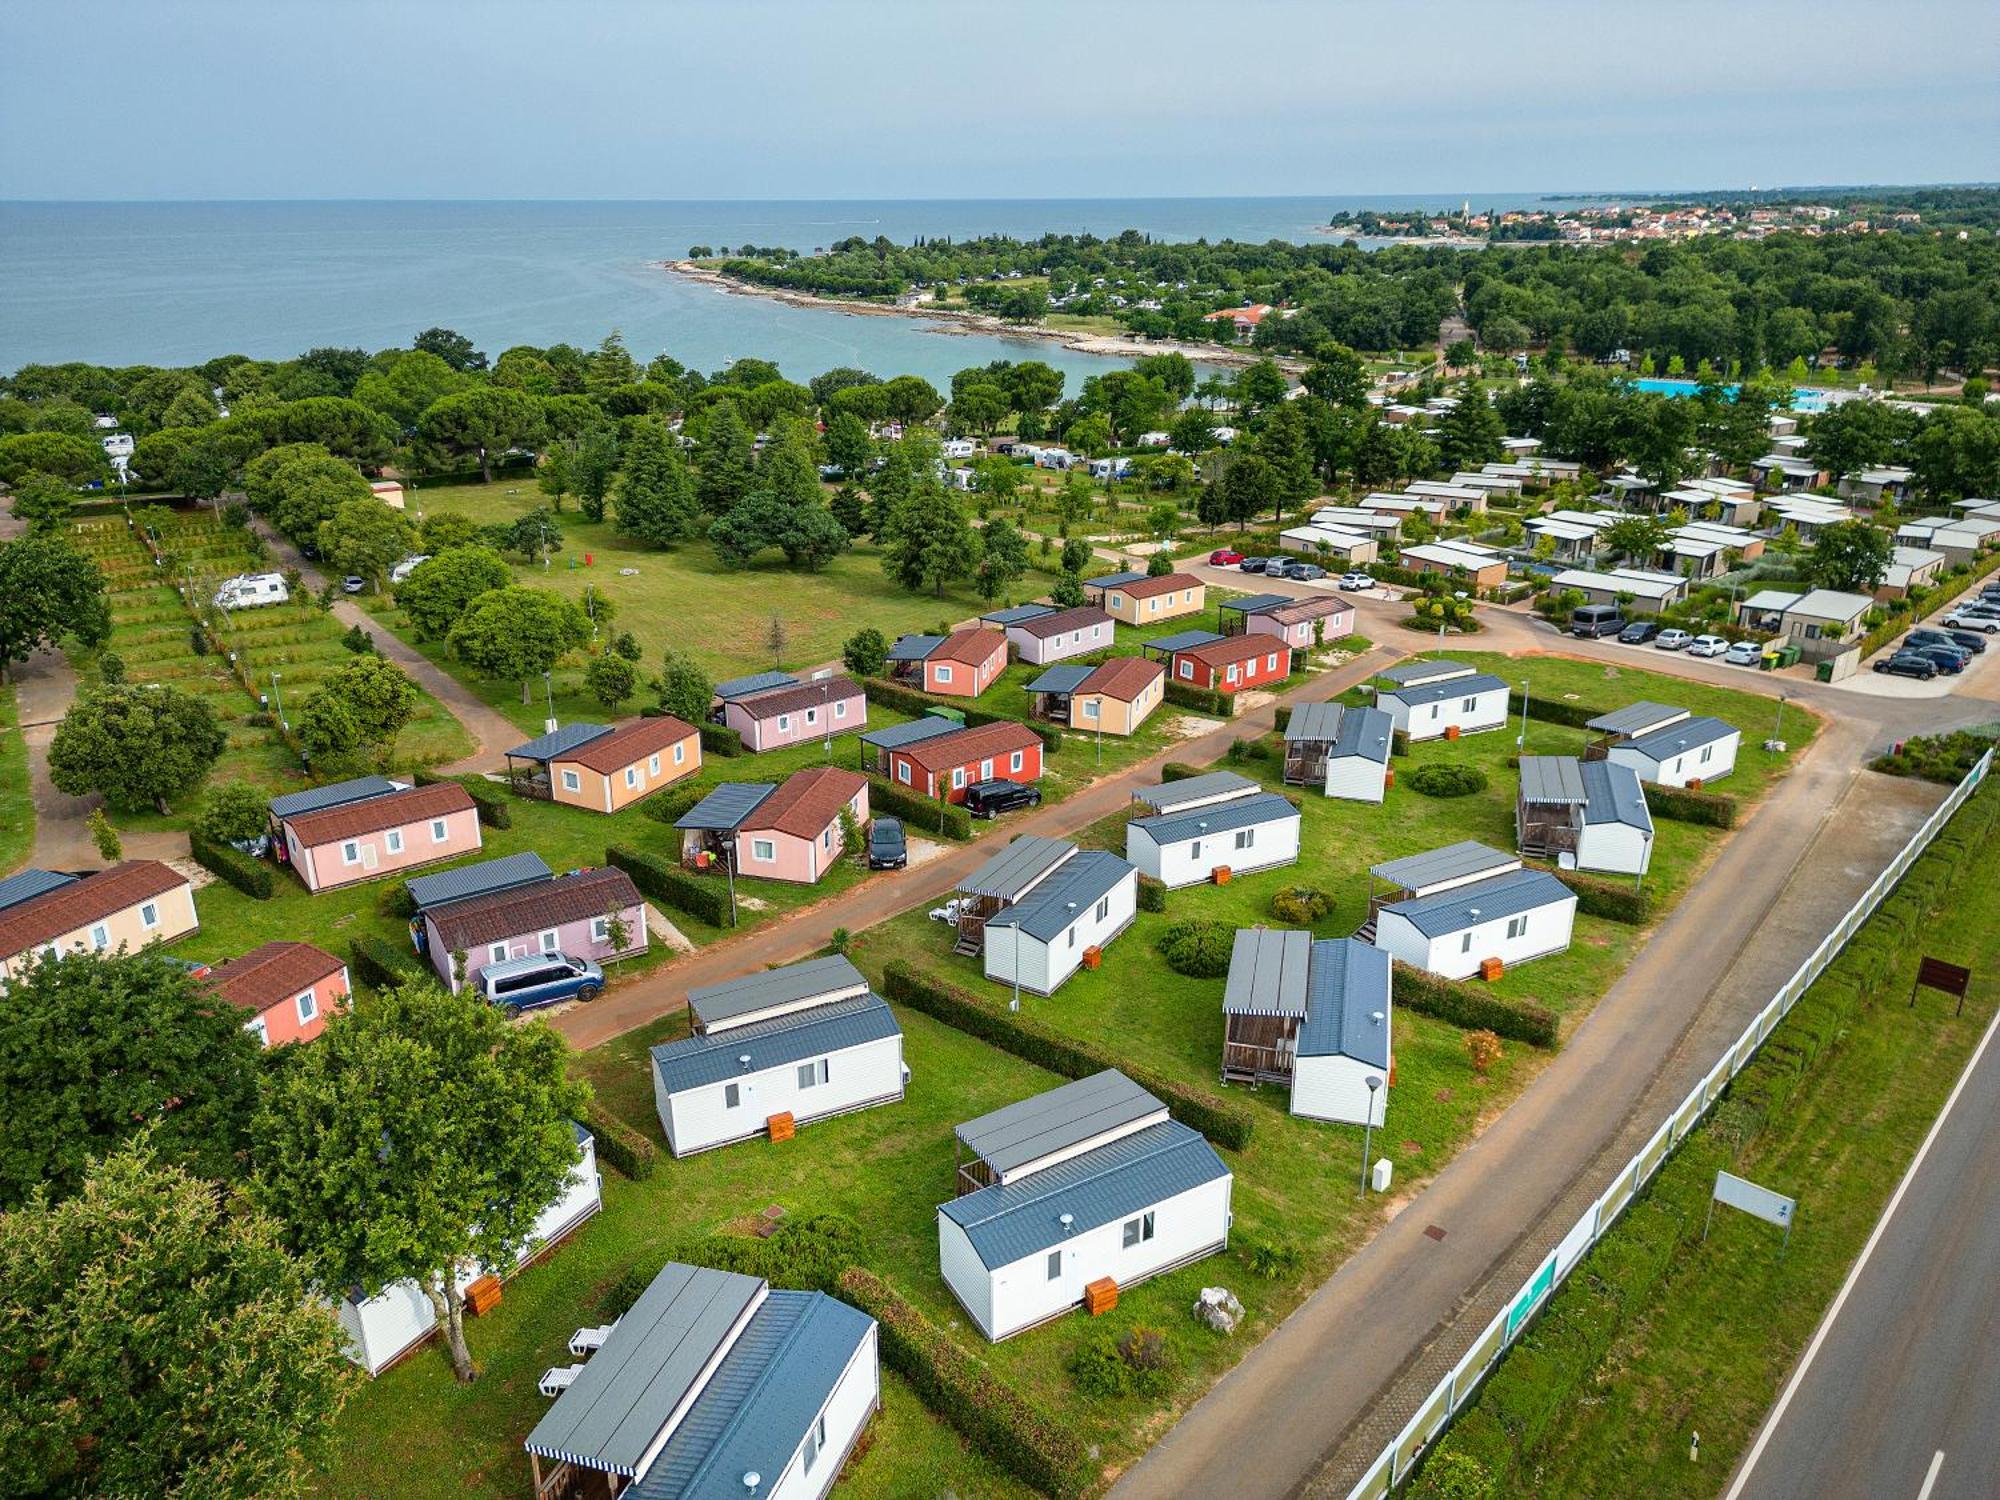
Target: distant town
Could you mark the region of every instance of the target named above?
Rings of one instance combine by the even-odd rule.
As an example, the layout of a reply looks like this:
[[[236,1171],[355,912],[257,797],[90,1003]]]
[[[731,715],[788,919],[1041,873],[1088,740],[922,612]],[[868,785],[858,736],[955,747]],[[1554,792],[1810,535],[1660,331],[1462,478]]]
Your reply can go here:
[[[1474,210],[1468,200],[1458,211],[1432,215],[1421,211],[1387,214],[1369,210],[1339,212],[1332,216],[1328,229],[1357,237],[1446,241],[1555,241],[1575,243],[1648,242],[1718,236],[1753,242],[1781,232],[1805,235],[1902,233],[1924,228],[1924,215],[1915,209],[1884,209],[1872,213],[1859,205],[1822,202],[1767,204],[1606,204],[1601,206],[1539,209]],[[1961,227],[1958,235],[1969,238],[1973,230]]]

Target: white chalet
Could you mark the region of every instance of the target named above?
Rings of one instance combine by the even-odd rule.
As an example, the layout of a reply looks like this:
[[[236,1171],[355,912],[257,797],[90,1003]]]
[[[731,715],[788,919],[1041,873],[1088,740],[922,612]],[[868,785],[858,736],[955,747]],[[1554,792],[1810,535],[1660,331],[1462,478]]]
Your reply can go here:
[[[1288,1083],[1293,1115],[1352,1124],[1385,1124],[1386,1086],[1391,1069],[1391,956],[1383,950],[1352,938],[1314,940],[1309,932],[1258,928],[1237,931],[1223,1001],[1225,1032],[1222,1074],[1226,1081]]]
[[[1578,898],[1554,874],[1522,867],[1520,859],[1470,840],[1371,867],[1371,875],[1395,888],[1388,898],[1371,898],[1371,918],[1359,934],[1412,967],[1452,980],[1480,974],[1490,960],[1507,967],[1568,948]]]
[[[1296,862],[1300,852],[1301,812],[1287,797],[1252,786],[1234,796],[1129,821],[1126,828],[1126,859],[1141,872],[1174,888],[1211,879],[1217,869],[1226,867],[1232,874],[1242,874]]]
[[[1412,741],[1457,736],[1504,727],[1509,712],[1509,689],[1505,680],[1458,662],[1443,659],[1402,663],[1379,674],[1390,685],[1376,689],[1375,706],[1389,716],[1394,729],[1406,732]]]

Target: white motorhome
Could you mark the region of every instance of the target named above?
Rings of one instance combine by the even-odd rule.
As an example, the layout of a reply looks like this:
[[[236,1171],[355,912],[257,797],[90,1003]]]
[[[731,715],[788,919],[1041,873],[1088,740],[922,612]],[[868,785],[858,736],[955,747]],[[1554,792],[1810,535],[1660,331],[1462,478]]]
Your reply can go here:
[[[214,604],[223,609],[247,608],[287,603],[289,599],[289,591],[282,575],[276,572],[238,575],[224,581],[214,594]]]

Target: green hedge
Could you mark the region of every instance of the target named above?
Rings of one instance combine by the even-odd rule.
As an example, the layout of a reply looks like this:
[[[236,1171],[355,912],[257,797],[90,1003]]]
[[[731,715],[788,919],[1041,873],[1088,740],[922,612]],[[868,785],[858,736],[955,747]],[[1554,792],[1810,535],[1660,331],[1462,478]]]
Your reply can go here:
[[[1168,927],[1159,937],[1158,948],[1169,967],[1186,976],[1198,978],[1221,978],[1229,972],[1236,929],[1230,923],[1214,919],[1191,918]]]
[[[1156,878],[1142,874],[1137,877],[1137,910],[1162,914],[1167,908],[1168,886]]]
[[[706,785],[672,787],[644,800],[640,806],[646,817],[671,825],[716,788]]]
[[[1528,718],[1579,729],[1586,728],[1589,720],[1601,716],[1610,711],[1599,707],[1546,696],[1537,697],[1531,693],[1528,700]]]
[[[1021,1481],[1058,1500],[1083,1494],[1096,1478],[1096,1468],[1080,1434],[1064,1419],[1037,1406],[949,1337],[873,1272],[852,1266],[839,1279],[837,1295],[877,1320],[882,1360],[908,1380],[928,1407],[963,1435],[974,1448]]]
[[[1721,828],[1733,828],[1737,822],[1738,805],[1735,799],[1715,793],[1683,787],[1672,788],[1646,782],[1643,787],[1648,808],[1655,815],[1679,821]]]
[[[1074,1038],[1027,1016],[1000,1009],[971,994],[921,975],[898,959],[885,966],[883,995],[1067,1078],[1084,1078],[1114,1067],[1165,1102],[1172,1116],[1218,1144],[1238,1151],[1247,1146],[1253,1132],[1253,1118],[1217,1095],[1152,1073],[1132,1064],[1113,1048]]]
[[[1169,783],[1205,774],[1203,768],[1185,763],[1170,761],[1163,764],[1161,768],[1161,783]]]
[[[1578,872],[1557,869],[1553,872],[1559,880],[1578,896],[1578,913],[1638,926],[1650,920],[1655,910],[1651,892]]]
[[[371,989],[380,989],[431,975],[432,971],[420,961],[412,950],[375,936],[363,935],[354,938],[350,944],[350,957],[353,979]]]
[[[1393,967],[1392,997],[1397,1005],[1469,1029],[1488,1029],[1501,1036],[1549,1049],[1557,1045],[1557,1019],[1551,1011],[1532,1002],[1510,1000],[1409,967],[1399,961]]]
[[[250,856],[228,844],[209,839],[197,832],[190,834],[190,852],[195,861],[219,878],[255,900],[267,900],[274,894],[274,873],[270,864]]]
[[[659,1152],[650,1138],[605,1111],[597,1102],[593,1101],[585,1108],[581,1122],[596,1139],[597,1155],[630,1180],[648,1179],[656,1169]]]
[[[862,678],[863,695],[871,702],[921,717],[933,708],[945,708],[963,716],[967,728],[996,723],[1023,724],[1042,740],[1046,754],[1059,753],[1064,742],[1061,732],[1053,726],[976,708],[963,701],[934,697],[899,683],[879,678]]]
[[[676,865],[657,856],[625,846],[612,846],[606,850],[606,863],[626,872],[640,891],[666,905],[688,913],[718,927],[730,926],[729,893],[721,882],[700,880],[686,874]]]
[[[868,776],[870,810],[875,815],[890,814],[900,817],[927,832],[936,832],[953,839],[964,840],[972,836],[972,817],[963,806],[923,797],[881,776],[872,774]]]
[[[479,823],[489,827],[505,830],[513,825],[507,794],[497,785],[478,775],[448,776],[426,771],[418,771],[413,780],[418,786],[450,783],[462,786],[475,803]]]
[[[1484,791],[1489,783],[1485,774],[1477,765],[1460,762],[1429,762],[1414,768],[1405,779],[1405,785],[1423,795],[1441,800],[1471,795]]]
[[[1235,696],[1208,689],[1199,688],[1169,680],[1164,687],[1164,702],[1223,719],[1233,718],[1235,711]]]
[[[739,731],[727,726],[705,723],[698,727],[699,738],[704,753],[729,758],[740,756],[747,752]]]

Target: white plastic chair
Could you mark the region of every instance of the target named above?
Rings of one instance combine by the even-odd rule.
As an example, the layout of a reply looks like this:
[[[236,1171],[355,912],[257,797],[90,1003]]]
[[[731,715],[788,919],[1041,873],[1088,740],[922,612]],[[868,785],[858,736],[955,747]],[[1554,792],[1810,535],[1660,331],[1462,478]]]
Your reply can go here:
[[[586,1357],[600,1349],[616,1326],[616,1321],[603,1325],[579,1329],[573,1335],[568,1345],[569,1351],[578,1357]]]
[[[553,1367],[544,1372],[537,1387],[543,1396],[553,1398],[568,1388],[584,1370],[585,1366],[581,1364]]]

